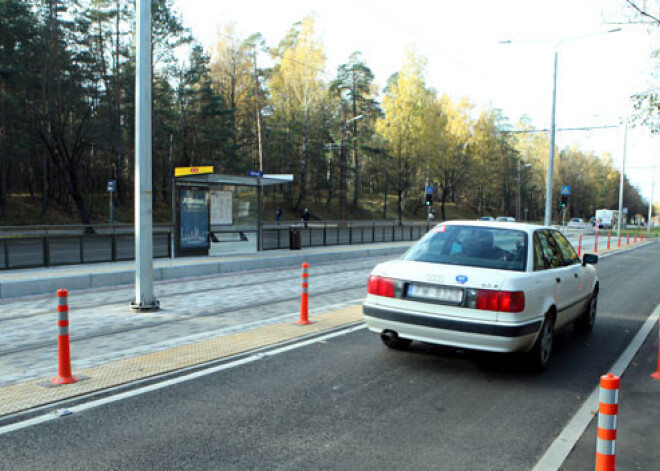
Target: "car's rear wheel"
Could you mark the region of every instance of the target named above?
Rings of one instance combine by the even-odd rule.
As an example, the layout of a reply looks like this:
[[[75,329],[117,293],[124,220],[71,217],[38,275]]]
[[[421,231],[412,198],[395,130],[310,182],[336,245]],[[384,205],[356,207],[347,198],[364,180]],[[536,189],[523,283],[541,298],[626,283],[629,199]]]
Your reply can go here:
[[[533,347],[527,354],[527,356],[531,369],[536,372],[540,372],[545,371],[548,367],[552,352],[554,333],[554,320],[552,315],[546,315],[537,339]]]
[[[598,291],[594,291],[585,310],[581,316],[574,323],[574,327],[578,332],[587,333],[592,331],[595,323],[597,311],[598,295]]]
[[[400,338],[395,332],[389,331],[385,331],[381,333],[381,339],[383,343],[389,348],[401,350],[408,348],[413,341],[409,339]]]

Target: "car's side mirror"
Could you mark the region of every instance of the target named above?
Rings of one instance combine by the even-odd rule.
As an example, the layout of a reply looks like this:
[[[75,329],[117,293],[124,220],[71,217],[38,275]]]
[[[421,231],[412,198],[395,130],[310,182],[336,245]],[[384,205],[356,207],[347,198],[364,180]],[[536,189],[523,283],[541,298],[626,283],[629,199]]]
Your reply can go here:
[[[583,259],[583,263],[582,263],[585,267],[588,263],[593,265],[598,263],[598,255],[594,254],[584,254]]]

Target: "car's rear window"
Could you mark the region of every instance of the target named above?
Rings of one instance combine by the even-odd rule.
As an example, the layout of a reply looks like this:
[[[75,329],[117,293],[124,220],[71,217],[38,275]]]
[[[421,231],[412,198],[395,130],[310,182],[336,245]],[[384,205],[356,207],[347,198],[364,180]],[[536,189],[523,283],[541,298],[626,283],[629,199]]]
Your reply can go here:
[[[525,232],[518,230],[473,226],[443,225],[437,227],[426,235],[402,257],[406,260],[469,266],[496,269],[524,271],[526,266],[527,244],[527,236]]]

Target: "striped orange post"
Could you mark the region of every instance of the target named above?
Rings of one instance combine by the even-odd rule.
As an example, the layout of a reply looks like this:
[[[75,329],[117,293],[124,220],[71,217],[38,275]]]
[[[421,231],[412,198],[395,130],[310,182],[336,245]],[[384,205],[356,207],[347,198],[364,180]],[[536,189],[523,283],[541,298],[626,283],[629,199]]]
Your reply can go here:
[[[582,235],[580,235],[578,244],[577,253],[578,257],[581,256],[581,251],[582,239]]]
[[[659,337],[658,356],[658,364],[656,372],[655,371],[652,375],[651,373],[651,377],[655,379],[660,380],[660,319],[659,322],[659,327],[658,331]]]
[[[637,228],[635,231],[634,240],[634,241],[632,242],[637,243]]]
[[[618,238],[618,242],[617,246],[620,247],[621,247],[621,234],[619,231]]]
[[[610,245],[611,231],[608,230],[607,241],[607,250],[610,250]]]
[[[594,252],[597,253],[598,253],[598,231],[597,229],[595,235]]]
[[[631,233],[627,232],[626,237],[626,246],[628,246],[630,241],[630,234]]]
[[[309,276],[308,271],[309,266],[307,262],[302,263],[302,288],[301,303],[300,318],[296,323],[300,325],[310,325],[311,323],[308,317],[308,280]]]
[[[70,355],[68,309],[68,291],[65,289],[60,289],[57,291],[58,303],[57,309],[58,315],[58,319],[57,323],[58,327],[58,376],[50,380],[54,384],[71,384],[77,382],[77,378],[72,375],[71,369]]]
[[[615,448],[618,410],[618,397],[620,378],[610,373],[606,375],[601,376],[600,382],[599,407],[596,459],[595,471],[615,471]]]

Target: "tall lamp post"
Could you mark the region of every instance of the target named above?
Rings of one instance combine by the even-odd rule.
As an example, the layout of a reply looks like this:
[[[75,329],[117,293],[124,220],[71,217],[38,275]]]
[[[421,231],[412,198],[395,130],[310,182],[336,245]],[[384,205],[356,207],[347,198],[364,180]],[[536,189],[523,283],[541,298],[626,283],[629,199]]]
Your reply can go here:
[[[554,166],[555,148],[556,122],[556,106],[557,84],[558,53],[559,47],[562,43],[573,40],[604,34],[612,33],[621,31],[621,28],[616,28],[611,30],[600,32],[564,38],[555,43],[554,54],[553,81],[553,86],[551,116],[550,141],[546,183],[546,195],[544,221],[544,225],[550,225],[551,221],[552,207],[552,190]],[[503,44],[510,44],[515,42],[512,40],[499,41]]]
[[[553,174],[555,150],[556,116],[557,73],[558,59],[558,51],[561,44],[568,41],[602,34],[606,34],[621,31],[621,28],[616,28],[608,31],[589,34],[561,39],[556,43],[554,53],[553,86],[551,116],[550,143],[548,165],[546,183],[546,197],[544,219],[544,223],[546,226],[551,224],[552,202],[552,194]]]

